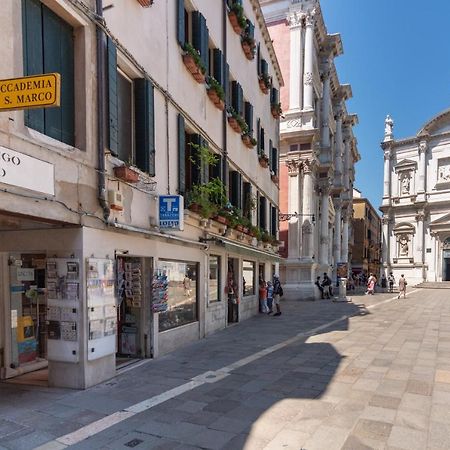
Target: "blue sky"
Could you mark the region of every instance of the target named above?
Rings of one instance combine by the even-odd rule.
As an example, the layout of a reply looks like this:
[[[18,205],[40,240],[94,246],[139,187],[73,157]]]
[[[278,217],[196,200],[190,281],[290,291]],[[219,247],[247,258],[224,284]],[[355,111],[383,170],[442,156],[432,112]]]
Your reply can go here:
[[[383,137],[385,116],[389,113],[394,120],[394,135],[396,139],[414,136],[424,123],[440,112],[450,107],[450,0],[437,0],[427,2],[416,0],[321,0],[322,9],[329,34],[340,32],[345,53],[335,60],[341,83],[351,83],[354,97],[347,104],[349,111],[359,114],[359,124],[355,129],[361,160],[356,166],[356,186],[376,209],[381,203],[383,184],[383,155],[379,144]]]

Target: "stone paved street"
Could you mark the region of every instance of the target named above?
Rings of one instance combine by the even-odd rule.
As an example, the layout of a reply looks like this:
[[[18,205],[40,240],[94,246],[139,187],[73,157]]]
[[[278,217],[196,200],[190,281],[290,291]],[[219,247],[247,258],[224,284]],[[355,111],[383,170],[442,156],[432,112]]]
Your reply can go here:
[[[378,294],[373,297],[361,295],[353,297],[353,303],[340,304],[327,301],[284,303],[282,317],[258,316],[157,360],[146,363],[94,388],[82,392],[0,383],[0,448],[13,449],[59,449],[73,443],[73,449],[185,449],[196,448],[219,449],[324,449],[385,449],[450,449],[450,313],[449,290],[414,290],[406,300],[392,300],[392,294]],[[82,428],[94,422],[95,426]]]

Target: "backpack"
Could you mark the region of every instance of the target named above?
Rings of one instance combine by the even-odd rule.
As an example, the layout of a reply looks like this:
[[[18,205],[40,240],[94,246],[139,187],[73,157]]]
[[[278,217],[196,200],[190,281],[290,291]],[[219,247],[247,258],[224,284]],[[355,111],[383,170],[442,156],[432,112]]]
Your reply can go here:
[[[278,292],[281,298],[284,294],[283,289],[280,284],[278,291]]]

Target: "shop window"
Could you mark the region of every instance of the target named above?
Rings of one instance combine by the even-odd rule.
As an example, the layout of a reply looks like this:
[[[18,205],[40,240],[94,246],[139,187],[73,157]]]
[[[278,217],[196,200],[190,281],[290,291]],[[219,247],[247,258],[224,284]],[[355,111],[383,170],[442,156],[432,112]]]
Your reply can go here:
[[[23,39],[24,75],[30,75],[54,72],[61,73],[61,107],[32,109],[25,111],[25,125],[59,141],[63,142],[69,145],[75,145],[75,101],[74,90],[75,86],[74,75],[74,32],[73,28],[38,0],[23,0]]]
[[[255,294],[255,263],[250,261],[245,261],[244,259],[243,264],[243,296],[249,296]]]
[[[165,331],[191,323],[196,322],[198,319],[198,263],[167,260],[159,260],[157,266],[158,273],[167,277],[167,309],[159,314],[159,331]]]
[[[221,301],[221,288],[220,290],[221,282],[220,272],[221,268],[221,260],[220,256],[211,255],[209,258],[209,281],[208,298],[210,303],[213,302]]]

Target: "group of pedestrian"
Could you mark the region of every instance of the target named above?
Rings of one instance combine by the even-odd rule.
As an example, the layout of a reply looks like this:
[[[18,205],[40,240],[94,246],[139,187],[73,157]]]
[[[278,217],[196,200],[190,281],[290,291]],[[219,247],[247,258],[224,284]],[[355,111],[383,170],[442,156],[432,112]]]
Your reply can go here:
[[[332,284],[332,282],[327,273],[323,273],[323,281],[319,275],[316,279],[316,280],[315,284],[319,290],[321,295],[321,299],[325,299],[325,298],[329,299],[333,297]]]
[[[273,314],[273,305],[275,305],[276,311],[274,316],[281,316],[280,300],[283,295],[283,290],[279,278],[279,277],[276,273],[273,277],[273,282],[269,281],[267,282],[260,276],[259,286],[260,311],[269,315]]]

